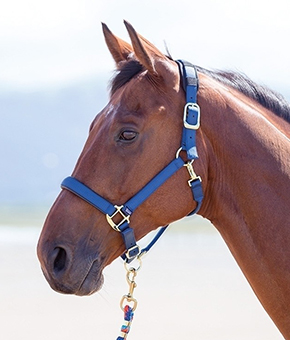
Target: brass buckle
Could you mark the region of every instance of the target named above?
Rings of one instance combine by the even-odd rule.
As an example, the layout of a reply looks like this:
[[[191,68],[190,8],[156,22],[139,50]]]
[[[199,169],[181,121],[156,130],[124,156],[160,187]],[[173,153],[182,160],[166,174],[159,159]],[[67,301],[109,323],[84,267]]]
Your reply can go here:
[[[130,260],[135,257],[140,253],[140,248],[137,244],[133,246],[134,247],[129,248],[125,254],[127,259]],[[135,250],[138,250],[138,254],[136,255],[131,256],[130,253]]]
[[[123,207],[123,205],[119,206],[116,205],[114,206],[116,210],[111,216],[107,214],[106,213],[106,217],[107,221],[112,228],[116,231],[121,232],[120,228],[119,227],[125,222],[131,223],[130,222],[130,215],[125,215],[123,211],[121,210]],[[118,213],[121,215],[122,219],[117,225],[113,220],[113,219]]]

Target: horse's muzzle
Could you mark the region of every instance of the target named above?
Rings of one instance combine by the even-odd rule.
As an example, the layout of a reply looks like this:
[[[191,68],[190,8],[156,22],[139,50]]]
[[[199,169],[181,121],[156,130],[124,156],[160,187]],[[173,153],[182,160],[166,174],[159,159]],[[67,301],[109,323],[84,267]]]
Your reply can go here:
[[[88,252],[76,248],[76,251],[72,251],[69,246],[57,245],[50,249],[45,246],[46,243],[40,239],[37,249],[38,257],[40,261],[42,270],[51,288],[58,292],[65,294],[73,294],[81,296],[90,295],[102,288],[103,278],[101,264],[97,254],[88,254]]]

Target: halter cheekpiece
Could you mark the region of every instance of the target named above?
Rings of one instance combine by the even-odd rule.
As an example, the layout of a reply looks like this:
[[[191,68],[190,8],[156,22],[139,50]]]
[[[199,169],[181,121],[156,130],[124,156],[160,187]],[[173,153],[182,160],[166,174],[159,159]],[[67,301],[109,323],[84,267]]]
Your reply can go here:
[[[109,225],[116,231],[121,233],[127,251],[121,256],[128,264],[137,257],[149,251],[165,230],[167,226],[161,228],[148,246],[141,250],[136,242],[134,231],[130,226],[130,217],[136,209],[141,204],[169,178],[182,167],[186,167],[190,176],[188,184],[192,191],[193,197],[197,204],[197,208],[188,215],[196,214],[200,208],[203,197],[203,192],[201,182],[201,178],[195,174],[192,164],[194,160],[198,158],[196,143],[196,131],[200,125],[200,110],[197,102],[198,80],[197,72],[194,65],[182,60],[177,60],[181,77],[183,88],[186,94],[186,103],[184,108],[182,140],[180,149],[176,152],[176,158],[172,161],[160,172],[152,179],[134,196],[121,206],[114,205],[95,192],[87,186],[73,177],[66,177],[61,184],[61,189],[66,189],[78,196],[105,214]],[[180,151],[185,151],[187,155],[187,162],[180,157]],[[112,220],[116,215],[120,215],[121,221],[117,224]]]

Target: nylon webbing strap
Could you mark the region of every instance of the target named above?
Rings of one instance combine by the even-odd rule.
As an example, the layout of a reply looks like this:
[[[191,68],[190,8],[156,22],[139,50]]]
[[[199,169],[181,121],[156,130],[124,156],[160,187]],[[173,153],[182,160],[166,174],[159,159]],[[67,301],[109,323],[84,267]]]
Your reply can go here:
[[[132,212],[150,196],[155,191],[169,178],[184,165],[184,161],[179,157],[175,159],[170,163],[160,172],[144,187],[138,193],[125,203],[125,206],[129,208]]]
[[[199,127],[200,117],[200,111],[199,107],[197,103],[198,79],[197,72],[193,64],[181,60],[176,60],[179,67],[182,78],[182,85],[184,90],[186,94],[186,104],[184,110],[184,114],[183,118],[184,126],[182,136],[182,150],[186,151],[188,159],[194,159],[198,158],[196,143],[196,131]]]
[[[66,189],[70,191],[84,200],[105,214],[107,214],[111,215],[114,213],[115,209],[114,205],[109,202],[95,192],[91,189],[73,177],[68,177],[63,180],[61,184],[61,188]]]

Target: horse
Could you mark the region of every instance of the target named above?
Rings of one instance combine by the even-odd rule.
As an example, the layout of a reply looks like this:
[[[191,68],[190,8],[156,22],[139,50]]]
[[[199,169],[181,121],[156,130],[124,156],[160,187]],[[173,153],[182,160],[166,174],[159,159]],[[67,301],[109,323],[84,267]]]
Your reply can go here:
[[[136,32],[132,25],[124,22],[131,40],[131,45],[114,35],[106,25],[102,24],[106,44],[116,64],[117,73],[111,81],[109,103],[96,117],[91,124],[88,137],[71,176],[64,184],[45,221],[37,247],[37,254],[45,277],[54,290],[65,294],[89,295],[101,289],[103,282],[102,270],[127,250],[127,261],[135,257],[139,250],[135,242],[150,232],[195,212],[212,222],[220,233],[260,302],[285,338],[290,339],[290,139],[290,106],[281,95],[252,81],[248,77],[237,72],[208,70],[196,65],[191,73],[196,72],[198,79],[197,103],[187,105],[182,73],[182,66],[171,57],[160,52],[152,43]],[[176,168],[129,211],[124,210],[123,202],[131,202],[155,178],[173,163]],[[185,127],[189,133],[186,138],[190,139],[188,148],[180,147]],[[191,190],[189,180],[201,186],[202,194]],[[192,111],[195,115],[194,122],[188,121],[187,114]],[[122,225],[129,231],[129,236],[123,234]],[[94,206],[94,199],[101,202]],[[196,139],[192,145],[191,138]]]

